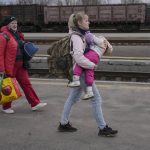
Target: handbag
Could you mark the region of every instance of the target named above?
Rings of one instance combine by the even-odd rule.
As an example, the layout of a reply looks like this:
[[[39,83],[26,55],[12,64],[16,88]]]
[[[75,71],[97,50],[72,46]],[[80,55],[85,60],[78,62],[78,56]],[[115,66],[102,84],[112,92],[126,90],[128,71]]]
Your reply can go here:
[[[24,59],[28,61],[32,59],[32,58],[39,49],[39,47],[38,47],[34,44],[31,42],[27,42],[25,43],[24,44],[24,52],[23,50]]]
[[[6,77],[5,79],[3,74],[0,80],[0,105],[13,101],[19,99],[22,95],[17,83],[16,79],[14,78]]]

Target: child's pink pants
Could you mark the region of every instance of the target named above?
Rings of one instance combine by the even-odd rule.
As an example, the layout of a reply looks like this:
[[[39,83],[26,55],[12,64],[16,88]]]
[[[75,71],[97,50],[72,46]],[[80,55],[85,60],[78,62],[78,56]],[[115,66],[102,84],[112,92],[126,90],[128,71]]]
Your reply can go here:
[[[74,75],[81,76],[81,75],[84,69],[85,77],[85,81],[87,85],[88,86],[92,86],[94,79],[94,69],[87,69],[83,68],[77,64],[76,63],[73,71],[73,73]],[[96,64],[98,64],[99,60],[99,56],[95,51],[91,50],[88,51],[88,52],[83,55],[90,60],[92,62]]]

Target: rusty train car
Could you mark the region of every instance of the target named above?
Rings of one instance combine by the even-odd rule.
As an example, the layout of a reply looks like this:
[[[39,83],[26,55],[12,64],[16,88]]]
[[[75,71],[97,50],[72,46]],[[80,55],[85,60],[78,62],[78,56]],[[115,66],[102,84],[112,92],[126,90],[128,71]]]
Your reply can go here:
[[[36,5],[5,5],[1,6],[0,7],[0,19],[2,23],[3,21],[3,17],[4,19],[7,15],[8,16],[12,15],[16,17],[20,26],[24,29],[24,27],[25,27],[27,31],[36,31],[40,30],[42,26],[44,23],[44,6]]]
[[[139,29],[141,24],[144,25],[150,24],[150,6],[146,4],[142,3],[144,4],[125,4],[103,5],[98,5],[86,6],[82,5],[78,6],[77,5],[71,6],[53,6],[31,5],[16,5],[0,6],[0,18],[1,20],[4,16],[13,15],[17,17],[19,22],[22,27],[26,27],[27,30],[35,31],[39,31],[43,28],[50,28],[55,30],[53,31],[63,31],[67,29],[67,22],[70,15],[70,14],[75,13],[79,11],[83,11],[87,13],[89,15],[91,24],[90,24],[92,28],[97,28],[109,26],[117,27],[118,30],[123,31],[131,30],[131,31],[136,29],[137,30]]]
[[[145,23],[147,15],[146,16],[147,10],[147,5],[145,4],[121,4],[117,5],[103,5],[83,6],[60,6],[62,7],[56,6],[48,6],[44,7],[44,20],[45,24],[53,25],[60,24],[65,24],[67,21],[70,15],[70,14],[75,13],[78,11],[82,11],[86,12],[89,16],[92,28],[97,28],[110,25],[116,27],[117,27],[118,30],[131,30],[136,29],[137,31],[140,27],[140,25]],[[150,18],[150,13],[149,16]]]

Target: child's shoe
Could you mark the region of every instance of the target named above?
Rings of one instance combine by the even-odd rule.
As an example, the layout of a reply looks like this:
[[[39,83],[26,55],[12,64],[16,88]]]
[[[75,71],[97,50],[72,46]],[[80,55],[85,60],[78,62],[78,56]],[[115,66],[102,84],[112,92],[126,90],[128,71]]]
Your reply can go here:
[[[69,87],[79,87],[80,85],[79,76],[75,75],[73,75],[73,81],[68,84]]]
[[[92,86],[88,86],[86,90],[86,92],[82,99],[84,100],[88,100],[93,97],[94,97],[93,90],[92,91]]]
[[[85,93],[84,98],[83,96],[83,100],[87,100],[93,97],[94,97],[94,95],[92,91]]]
[[[67,85],[70,87],[79,87],[80,85],[80,81],[74,81],[72,82],[71,82]]]
[[[93,90],[92,92],[92,87],[90,85],[88,88],[87,86],[87,91],[82,99],[85,100],[87,100],[93,97],[94,97]]]

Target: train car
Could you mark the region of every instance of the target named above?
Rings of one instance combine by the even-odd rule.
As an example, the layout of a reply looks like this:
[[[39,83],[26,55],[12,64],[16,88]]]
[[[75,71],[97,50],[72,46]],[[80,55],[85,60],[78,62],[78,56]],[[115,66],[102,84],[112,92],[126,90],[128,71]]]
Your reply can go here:
[[[146,4],[122,4],[116,5],[118,4],[114,5],[102,5],[82,6],[45,6],[44,9],[44,23],[47,24],[51,25],[54,24],[61,24],[65,25],[67,22],[70,15],[70,14],[74,13],[78,11],[83,11],[88,14],[90,18],[91,26],[100,27],[99,25],[106,24],[116,25],[114,26],[121,30],[133,29],[131,30],[135,29],[133,28],[139,29],[139,25],[145,22],[146,6]]]
[[[46,28],[49,28],[50,27],[52,31],[63,32],[67,30],[67,21],[70,15],[70,13],[71,15],[73,11],[73,7],[71,6],[45,6],[44,9],[44,23]]]
[[[150,24],[150,5],[147,5],[146,14],[145,20],[145,24]]]
[[[4,17],[12,15],[16,17],[23,31],[37,31],[41,30],[41,26],[43,25],[44,21],[44,11],[43,7],[45,6],[35,5],[8,5],[6,6],[0,6],[0,19],[3,19]]]
[[[116,5],[112,6],[112,20],[113,24],[115,24],[117,29],[121,31],[127,32],[126,31],[132,32],[133,31],[138,31],[140,29],[140,25],[145,23],[146,7],[146,5],[144,4],[130,4],[126,5]]]
[[[5,17],[11,15],[12,11],[12,10],[11,6],[0,6],[0,20],[1,20]]]
[[[51,29],[51,31],[56,32],[56,31],[60,32],[62,31],[63,32],[68,30],[67,24],[70,14],[75,13],[79,11],[83,11],[89,15],[90,21],[90,27],[94,29],[97,28],[106,28],[108,27],[113,28],[111,27],[116,28],[120,31],[126,32],[127,31],[131,32],[132,31],[139,30],[140,26],[144,24],[145,25],[150,24],[150,5],[145,4],[140,3],[142,4],[124,4],[102,5],[87,5],[57,6],[53,6],[35,5],[37,4],[29,5],[12,5],[0,6],[0,19],[4,18],[6,16],[12,15],[16,17],[21,27],[22,31],[30,32],[39,31],[43,28],[47,31],[47,28]]]

